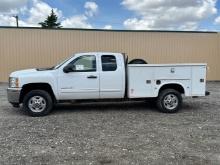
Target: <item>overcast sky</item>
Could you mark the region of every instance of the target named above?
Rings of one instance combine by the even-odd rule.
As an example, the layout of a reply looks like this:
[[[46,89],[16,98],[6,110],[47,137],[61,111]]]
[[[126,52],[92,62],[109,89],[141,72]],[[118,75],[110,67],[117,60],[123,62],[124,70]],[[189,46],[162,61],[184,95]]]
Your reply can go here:
[[[192,30],[215,31],[220,31],[220,2],[217,0],[95,0],[91,1],[81,0],[0,0],[0,26],[16,26],[15,18],[12,15],[19,15],[19,22],[20,26],[32,26],[37,27],[39,22],[43,21],[53,8],[59,19],[63,27],[72,28],[98,28],[113,29],[158,30]]]

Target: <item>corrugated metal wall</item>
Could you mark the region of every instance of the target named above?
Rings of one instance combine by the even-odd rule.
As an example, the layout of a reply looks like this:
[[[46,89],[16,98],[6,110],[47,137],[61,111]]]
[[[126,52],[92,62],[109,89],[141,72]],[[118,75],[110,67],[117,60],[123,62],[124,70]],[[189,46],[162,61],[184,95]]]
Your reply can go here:
[[[0,28],[0,81],[7,81],[10,72],[21,69],[28,68],[51,66],[63,60],[75,52],[99,51],[122,52],[127,54],[130,59],[135,58],[143,58],[149,62],[147,63],[192,63],[196,62],[201,63],[208,63],[209,67],[208,76],[208,80],[220,80],[220,54],[219,56],[220,49],[219,40],[220,42],[220,37],[218,33],[194,33],[172,32],[151,32],[105,31],[73,30],[49,30],[25,28]]]

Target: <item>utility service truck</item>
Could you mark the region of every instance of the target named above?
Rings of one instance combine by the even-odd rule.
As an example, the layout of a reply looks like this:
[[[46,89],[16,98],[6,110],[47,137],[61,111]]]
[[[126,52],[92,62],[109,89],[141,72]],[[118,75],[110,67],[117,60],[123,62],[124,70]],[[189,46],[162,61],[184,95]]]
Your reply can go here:
[[[205,96],[209,94],[206,90],[206,74],[207,64],[147,64],[144,60],[138,59],[133,60],[128,63],[127,57],[122,53],[98,52],[89,52],[87,53],[78,53],[61,63],[51,68],[35,69],[22,70],[11,73],[9,79],[9,87],[7,90],[9,102],[15,107],[19,107],[20,104],[23,104],[23,109],[28,112],[31,116],[43,116],[48,114],[52,109],[54,105],[62,102],[85,101],[104,101],[115,100],[119,101],[138,100],[145,100],[148,98],[154,99],[159,110],[166,113],[172,113],[176,112],[180,109],[182,102],[182,95],[193,97]]]

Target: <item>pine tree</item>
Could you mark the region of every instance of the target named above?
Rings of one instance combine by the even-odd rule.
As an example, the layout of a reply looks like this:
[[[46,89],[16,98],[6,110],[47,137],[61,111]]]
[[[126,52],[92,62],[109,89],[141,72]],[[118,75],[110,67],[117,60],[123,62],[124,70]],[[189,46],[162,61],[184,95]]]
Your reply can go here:
[[[38,23],[43,27],[41,28],[61,28],[62,27],[60,22],[57,22],[58,18],[54,12],[52,8],[51,13],[52,14],[48,15],[47,19],[43,22]]]

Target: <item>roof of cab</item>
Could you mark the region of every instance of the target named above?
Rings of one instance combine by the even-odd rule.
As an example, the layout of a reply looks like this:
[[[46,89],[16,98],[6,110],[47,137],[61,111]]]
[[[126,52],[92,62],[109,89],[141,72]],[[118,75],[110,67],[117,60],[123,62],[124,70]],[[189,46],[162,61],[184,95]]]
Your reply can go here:
[[[115,52],[103,52],[99,51],[101,52],[79,52],[75,54],[107,54],[105,55],[112,54],[123,54],[125,53]]]

